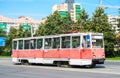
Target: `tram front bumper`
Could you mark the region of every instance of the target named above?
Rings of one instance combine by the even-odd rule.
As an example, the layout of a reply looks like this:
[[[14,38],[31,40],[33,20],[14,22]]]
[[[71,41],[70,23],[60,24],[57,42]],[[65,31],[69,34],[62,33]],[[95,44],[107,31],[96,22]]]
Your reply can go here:
[[[102,59],[94,59],[91,61],[97,64],[104,64],[105,58],[100,58]]]

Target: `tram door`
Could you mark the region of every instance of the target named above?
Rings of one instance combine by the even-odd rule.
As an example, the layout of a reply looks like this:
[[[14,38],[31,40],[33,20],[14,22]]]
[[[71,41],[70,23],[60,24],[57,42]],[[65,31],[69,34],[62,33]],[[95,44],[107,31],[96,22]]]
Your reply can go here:
[[[72,45],[72,49],[70,51],[70,58],[73,59],[80,59],[81,57],[81,51],[80,47],[81,49],[80,41],[81,43],[81,39],[80,35],[75,35],[74,37],[73,35],[71,41]]]
[[[91,48],[91,42],[90,35],[83,35],[82,38],[82,49],[81,58],[84,59],[91,59],[92,55]]]
[[[45,38],[44,45],[44,52],[43,57],[46,58],[59,58],[59,54],[60,42],[60,37],[56,37],[52,38]]]

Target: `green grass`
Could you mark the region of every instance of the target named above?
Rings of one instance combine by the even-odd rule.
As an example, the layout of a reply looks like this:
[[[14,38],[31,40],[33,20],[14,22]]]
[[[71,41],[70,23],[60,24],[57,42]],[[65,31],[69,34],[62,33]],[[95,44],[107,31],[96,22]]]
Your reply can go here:
[[[0,56],[0,58],[11,58],[11,56]]]
[[[120,57],[115,57],[113,58],[106,58],[106,60],[118,60],[116,61],[120,60]]]

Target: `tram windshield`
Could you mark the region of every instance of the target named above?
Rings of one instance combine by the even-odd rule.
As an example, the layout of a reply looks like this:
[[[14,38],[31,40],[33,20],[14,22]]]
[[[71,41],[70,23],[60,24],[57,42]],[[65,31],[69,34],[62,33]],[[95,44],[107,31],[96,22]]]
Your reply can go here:
[[[92,48],[103,48],[103,36],[101,35],[92,35]]]

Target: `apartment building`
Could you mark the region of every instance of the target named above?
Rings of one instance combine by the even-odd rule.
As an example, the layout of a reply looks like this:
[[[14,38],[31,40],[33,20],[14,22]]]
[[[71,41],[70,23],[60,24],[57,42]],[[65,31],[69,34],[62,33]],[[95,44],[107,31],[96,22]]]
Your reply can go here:
[[[113,29],[115,29],[116,33],[120,32],[117,30],[120,30],[120,28],[118,28],[117,24],[118,26],[118,22],[117,19],[120,19],[120,16],[114,16],[108,15],[108,22],[112,24]]]
[[[4,30],[5,32],[6,30],[7,35],[10,31],[10,28],[13,27],[15,27],[17,30],[19,26],[22,25],[24,30],[30,29],[31,25],[33,29],[33,32],[35,32],[39,25],[40,24],[44,21],[42,20],[40,21],[32,19],[32,18],[24,16],[21,16],[16,19],[8,18],[4,16],[0,15],[0,29]]]
[[[65,3],[59,4],[54,5],[52,8],[52,13],[55,13],[53,12],[58,11],[61,16],[62,17],[66,17],[69,13],[70,15],[72,20],[75,21],[80,18],[80,14],[82,11],[82,6],[81,8],[80,4],[76,3],[74,3],[74,0],[70,2],[69,1],[69,0],[68,1],[66,0]]]

